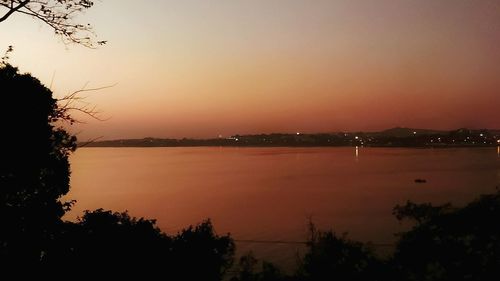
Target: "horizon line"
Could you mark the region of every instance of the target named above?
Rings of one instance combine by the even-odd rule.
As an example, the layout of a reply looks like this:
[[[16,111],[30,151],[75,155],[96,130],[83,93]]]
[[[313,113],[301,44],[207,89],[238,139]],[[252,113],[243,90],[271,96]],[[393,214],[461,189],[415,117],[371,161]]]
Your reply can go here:
[[[218,136],[210,137],[190,137],[186,136],[180,137],[154,137],[152,136],[136,137],[106,138],[103,140],[104,136],[99,137],[88,140],[82,142],[96,142],[109,141],[132,140],[142,140],[146,139],[167,140],[180,140],[184,139],[197,140],[204,140],[225,139],[230,138],[236,136],[245,136],[268,135],[295,135],[313,135],[324,134],[353,133],[379,133],[395,129],[403,129],[421,131],[448,132],[461,130],[482,131],[500,131],[500,128],[496,129],[490,128],[473,128],[461,127],[453,129],[439,129],[421,128],[403,127],[398,126],[380,130],[355,130],[351,131],[347,130],[343,130],[323,132],[309,132],[305,131],[287,132],[256,133],[239,133],[226,135],[220,134]]]

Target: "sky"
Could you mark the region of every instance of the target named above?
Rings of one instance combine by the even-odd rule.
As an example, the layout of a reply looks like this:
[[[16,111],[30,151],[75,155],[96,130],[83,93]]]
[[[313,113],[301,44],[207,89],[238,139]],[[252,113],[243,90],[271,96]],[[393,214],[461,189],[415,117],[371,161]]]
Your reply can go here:
[[[66,45],[46,26],[27,16],[17,14],[0,24],[0,50],[12,44],[15,50],[10,61],[24,72],[29,72],[38,78],[59,97],[80,89],[115,85],[110,88],[85,93],[87,103],[98,107],[103,122],[79,116],[83,122],[70,129],[82,140],[96,138],[109,139],[155,137],[170,138],[205,138],[238,134],[289,132],[375,131],[397,126],[438,129],[475,128],[500,128],[500,0],[364,0],[301,0],[204,0],[162,1],[102,0],[80,17],[79,21],[92,24],[100,40],[107,40],[108,44],[97,49],[90,49],[76,45]]]

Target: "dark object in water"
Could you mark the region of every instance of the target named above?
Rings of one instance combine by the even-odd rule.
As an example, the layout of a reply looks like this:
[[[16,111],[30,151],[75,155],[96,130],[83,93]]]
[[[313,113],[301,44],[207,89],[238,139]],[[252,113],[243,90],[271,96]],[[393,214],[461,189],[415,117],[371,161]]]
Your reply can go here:
[[[428,182],[424,179],[415,179],[415,181],[414,179],[415,183],[424,183]]]

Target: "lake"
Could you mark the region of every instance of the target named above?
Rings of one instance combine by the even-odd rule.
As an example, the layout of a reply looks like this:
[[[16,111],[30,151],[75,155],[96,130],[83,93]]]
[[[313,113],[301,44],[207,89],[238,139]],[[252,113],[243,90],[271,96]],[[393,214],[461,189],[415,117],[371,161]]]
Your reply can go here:
[[[321,229],[332,229],[338,233],[348,232],[350,238],[384,244],[395,242],[394,233],[406,229],[391,214],[394,205],[408,201],[463,204],[483,193],[492,193],[500,183],[500,148],[409,149],[405,148],[264,148],[199,147],[195,148],[81,148],[71,156],[72,173],[70,193],[65,197],[78,200],[67,219],[75,219],[83,210],[101,208],[117,211],[128,210],[132,216],[155,218],[163,231],[172,234],[189,225],[210,218],[219,234],[230,232],[233,238],[239,240],[268,240],[304,241],[307,233],[307,224],[309,217]],[[297,251],[304,250],[300,244],[272,244],[237,242],[238,254],[252,250],[258,258],[265,258],[287,268],[293,265]],[[427,183],[415,183],[416,178],[425,179]]]

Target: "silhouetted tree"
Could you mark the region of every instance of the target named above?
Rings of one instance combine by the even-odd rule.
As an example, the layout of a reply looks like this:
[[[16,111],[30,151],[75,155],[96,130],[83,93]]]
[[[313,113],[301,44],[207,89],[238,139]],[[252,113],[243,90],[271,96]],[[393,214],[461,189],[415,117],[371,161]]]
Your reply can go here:
[[[0,127],[2,131],[0,139],[0,225],[0,261],[3,265],[20,263],[33,266],[43,261],[47,246],[62,223],[61,218],[72,202],[61,202],[60,198],[69,191],[69,179],[70,173],[68,156],[76,147],[76,138],[55,125],[64,114],[58,106],[50,90],[29,74],[20,74],[18,69],[3,61],[0,65],[0,85],[2,105],[0,112]]]
[[[399,238],[395,254],[387,259],[379,258],[363,243],[350,240],[343,236],[338,236],[330,231],[325,232],[317,230],[311,223],[306,254],[299,258],[299,268],[294,275],[283,275],[271,264],[263,265],[261,271],[257,270],[259,262],[251,253],[240,258],[238,274],[230,281],[275,281],[292,280],[296,281],[323,280],[379,280],[412,281],[428,280],[433,281],[462,280],[486,281],[500,280],[500,208],[500,190],[493,194],[484,195],[463,207],[454,207],[450,204],[435,206],[429,203],[417,204],[409,201],[403,206],[397,205],[392,212],[398,220],[409,219],[415,222],[414,228],[398,234]]]
[[[429,204],[417,204],[410,202],[403,206],[396,206],[394,212],[399,219],[409,219],[416,222],[415,226],[409,231],[401,234],[393,261],[397,269],[398,280],[500,280],[500,214],[500,190],[493,194],[485,195],[461,208],[455,208],[448,204],[440,206],[433,206]]]
[[[79,277],[95,278],[96,276],[118,278],[129,278],[133,276],[140,276],[144,278],[150,278],[157,275],[160,269],[167,274],[172,274],[171,238],[160,231],[153,220],[131,218],[127,213],[115,213],[99,209],[92,212],[86,211],[77,223],[66,222],[63,230],[57,234],[57,238],[47,254],[43,264],[43,272],[50,276],[57,272],[63,272],[69,274],[78,273]]]
[[[273,264],[265,261],[261,263],[254,256],[253,252],[250,252],[240,258],[238,266],[237,275],[230,280],[233,281],[270,281],[293,280],[292,277],[282,274],[281,270]],[[261,268],[260,271],[256,271],[259,264],[261,264]]]
[[[320,280],[384,280],[385,267],[381,261],[376,258],[371,249],[362,243],[350,240],[345,235],[339,236],[331,231],[324,232],[317,230],[313,224],[310,224],[310,232],[307,246],[308,250],[300,262],[299,268],[296,276],[297,280],[309,280],[313,281]]]
[[[75,17],[94,5],[94,1],[84,0],[0,0],[0,8],[3,8],[4,13],[0,15],[0,23],[8,19],[14,14],[24,14],[38,20],[52,28],[57,35],[61,36],[63,42],[80,44],[89,47],[95,47],[96,43],[99,45],[105,43],[105,41],[96,41],[94,33],[90,24],[82,24],[75,22]]]
[[[190,226],[174,236],[169,236],[161,232],[154,220],[132,218],[126,213],[115,213],[100,209],[92,212],[87,211],[77,223],[68,223],[47,255],[43,268],[48,274],[56,272],[65,272],[69,274],[86,269],[78,275],[86,277],[105,276],[114,278],[123,278],[137,277],[148,280],[162,276],[169,280],[221,280],[226,270],[231,266],[234,252],[234,241],[228,236],[217,236],[210,221],[205,221],[194,227]]]
[[[256,266],[258,265],[258,261],[255,257],[252,252],[249,252],[249,253],[240,257],[238,267],[239,265],[239,274],[238,278],[234,278],[233,280],[246,281],[257,281],[258,279],[258,275],[255,270],[256,270]]]
[[[173,264],[178,276],[183,276],[184,280],[206,280],[210,281],[221,280],[228,269],[232,266],[235,247],[234,242],[229,235],[223,236],[217,235],[214,230],[211,221],[208,220],[203,222],[195,227],[190,226],[182,231],[172,238],[172,256],[175,257]]]

